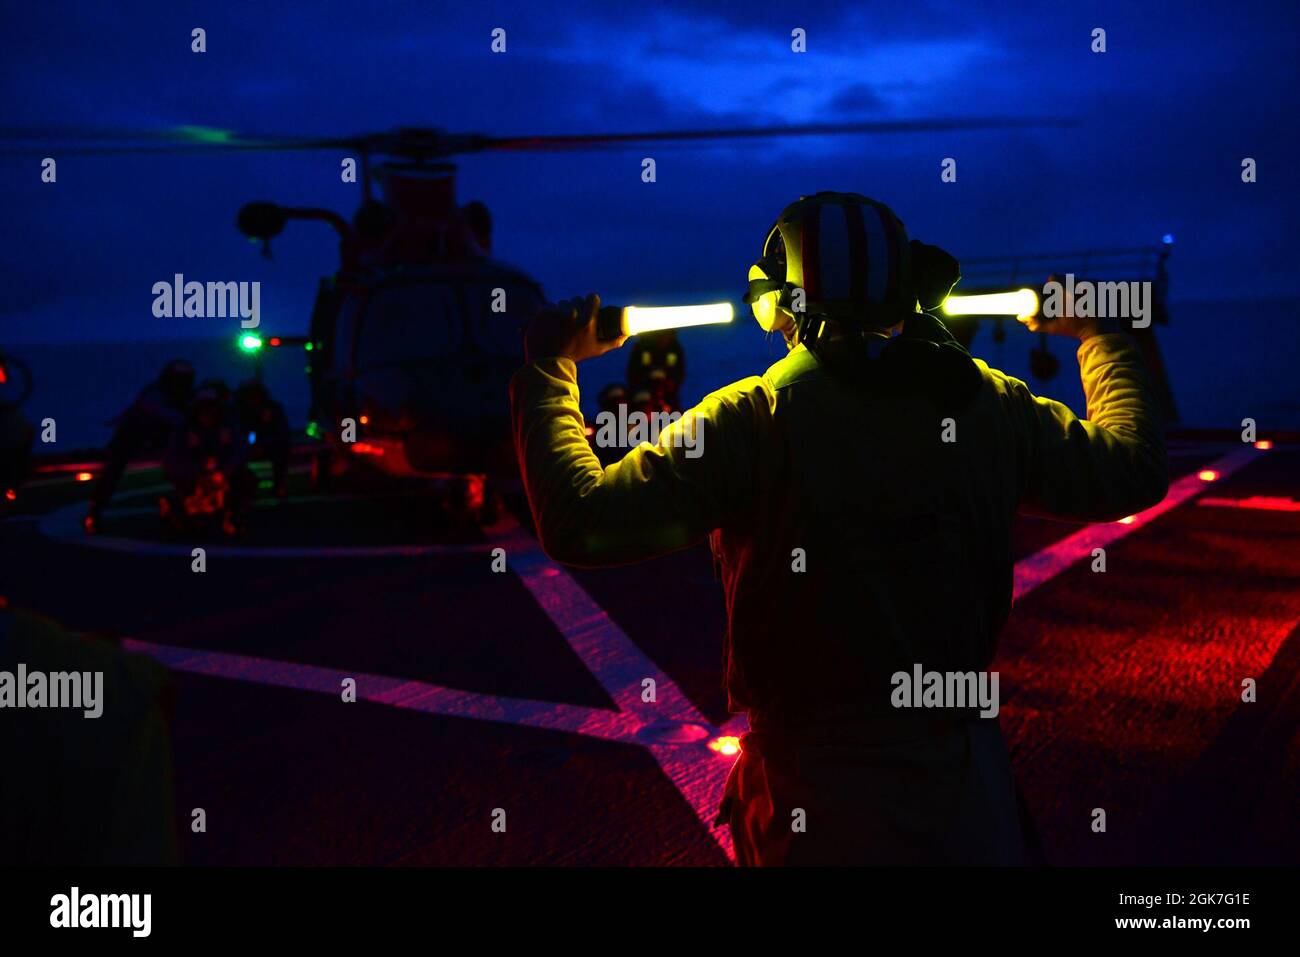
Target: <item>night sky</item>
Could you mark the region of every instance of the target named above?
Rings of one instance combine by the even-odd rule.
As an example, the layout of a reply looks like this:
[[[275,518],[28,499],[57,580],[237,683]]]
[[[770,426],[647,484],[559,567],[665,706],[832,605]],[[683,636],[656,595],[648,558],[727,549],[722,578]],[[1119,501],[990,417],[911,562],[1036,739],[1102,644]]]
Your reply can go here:
[[[1174,233],[1173,299],[1255,300],[1293,295],[1297,201],[1294,173],[1299,6],[1295,3],[815,3],[735,3],[13,3],[0,38],[0,108],[5,126],[162,128],[195,123],[255,133],[342,135],[416,124],[495,134],[568,133],[952,116],[1061,116],[1078,120],[1074,128],[884,136],[617,151],[466,156],[461,159],[460,199],[482,198],[494,212],[497,255],[532,272],[553,299],[593,290],[628,301],[690,301],[721,294],[738,299],[764,230],[787,201],[822,188],[858,191],[890,203],[915,235],[965,256],[1150,243]],[[332,271],[336,239],[323,225],[291,224],[267,263],[233,229],[234,213],[249,198],[334,207],[351,216],[360,188],[339,182],[339,154],[79,158],[59,154],[57,185],[40,183],[39,155],[0,158],[7,210],[3,220],[3,335],[8,341],[187,337],[218,334],[212,320],[156,319],[150,286],[179,272],[198,280],[261,280],[264,322],[302,328],[318,276]],[[507,29],[508,53],[490,53],[492,28]],[[641,182],[641,157],[657,158],[658,182]],[[208,53],[190,52],[190,30],[206,28]],[[791,53],[790,31],[807,29],[808,53]],[[957,159],[958,182],[940,182],[940,161]],[[1090,52],[1092,28],[1107,29],[1107,53]],[[1241,160],[1258,162],[1258,183],[1241,182]]]

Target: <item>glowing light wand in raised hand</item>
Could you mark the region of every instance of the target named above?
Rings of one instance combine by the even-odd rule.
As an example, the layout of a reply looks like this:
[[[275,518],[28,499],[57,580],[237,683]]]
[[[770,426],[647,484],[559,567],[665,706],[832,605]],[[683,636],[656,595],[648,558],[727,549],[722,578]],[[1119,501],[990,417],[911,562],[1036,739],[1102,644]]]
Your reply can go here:
[[[734,309],[730,302],[708,304],[664,307],[604,306],[600,308],[597,319],[597,337],[602,341],[610,341],[624,335],[629,335],[702,325],[730,323],[734,317]]]

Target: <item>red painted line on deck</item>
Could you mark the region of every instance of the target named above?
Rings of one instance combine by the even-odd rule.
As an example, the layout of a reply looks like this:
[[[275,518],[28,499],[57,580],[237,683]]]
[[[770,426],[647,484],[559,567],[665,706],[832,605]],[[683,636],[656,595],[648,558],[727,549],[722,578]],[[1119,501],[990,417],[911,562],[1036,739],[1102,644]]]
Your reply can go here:
[[[262,658],[126,639],[121,643],[125,650],[150,656],[174,671],[337,696],[342,703],[343,680],[355,679],[357,699],[408,710],[440,715],[535,727],[621,742],[634,742],[641,723],[621,712],[566,704],[475,693],[407,679]]]
[[[665,672],[652,662],[565,569],[552,561],[509,519],[493,529],[501,538],[472,548],[479,552],[499,545],[507,548],[507,561],[580,659],[619,707],[617,711],[472,693],[405,679],[343,672],[335,669],[127,640],[125,648],[150,655],[174,670],[339,695],[343,678],[356,677],[359,699],[434,714],[545,728],[646,747],[721,848],[732,857],[729,828],[712,826],[725,779],[735,760],[708,749],[708,742],[719,736],[740,736],[748,727],[744,715],[731,718],[722,729],[713,728]],[[1194,474],[1173,482],[1164,501],[1123,523],[1091,524],[1015,565],[1015,598],[1020,598],[1078,562],[1090,557],[1093,549],[1118,540],[1204,491],[1211,484]],[[700,726],[705,734],[694,740],[670,742],[646,734],[664,724]],[[1244,449],[1225,456],[1207,467],[1223,479],[1257,457],[1254,449]],[[642,701],[643,681],[654,679],[656,701]],[[362,556],[367,550],[338,550]]]
[[[1106,546],[1121,539],[1206,490],[1211,484],[1194,473],[1172,482],[1165,498],[1158,504],[1142,512],[1118,522],[1090,524],[1015,564],[1013,600],[1018,600],[1078,562],[1091,558],[1093,549]],[[1218,482],[1258,458],[1258,452],[1250,447],[1231,453],[1212,463],[1204,471],[1216,472]]]
[[[1238,509],[1289,512],[1300,512],[1300,501],[1287,498],[1267,496],[1253,496],[1241,499],[1210,497],[1200,499],[1197,504],[1201,506],[1234,508]]]
[[[507,561],[583,663],[623,712],[651,720],[687,723],[709,727],[709,736],[696,742],[649,745],[651,754],[729,858],[734,858],[729,827],[713,827],[724,782],[734,761],[708,748],[706,743],[718,734],[668,675],[649,659],[567,571],[536,547]],[[655,701],[643,701],[645,679],[654,679]]]

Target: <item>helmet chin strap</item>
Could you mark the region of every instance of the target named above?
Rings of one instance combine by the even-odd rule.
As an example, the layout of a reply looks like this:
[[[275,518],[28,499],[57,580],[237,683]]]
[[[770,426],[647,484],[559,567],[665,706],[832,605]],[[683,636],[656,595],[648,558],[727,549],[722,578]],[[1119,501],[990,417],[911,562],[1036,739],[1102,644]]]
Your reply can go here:
[[[829,324],[835,321],[822,316],[804,315],[796,320],[792,315],[790,323],[782,327],[789,348],[802,343],[811,350],[817,345],[819,339],[829,330],[834,329]],[[847,323],[840,323],[844,336],[856,335],[868,341],[889,342],[893,337],[892,329],[907,321],[903,320],[887,326],[883,326]]]
[[[792,322],[790,326],[791,332],[789,339],[790,347],[802,344],[809,348],[809,343],[815,343],[824,325],[824,321],[817,317],[805,314],[800,317],[792,317]]]

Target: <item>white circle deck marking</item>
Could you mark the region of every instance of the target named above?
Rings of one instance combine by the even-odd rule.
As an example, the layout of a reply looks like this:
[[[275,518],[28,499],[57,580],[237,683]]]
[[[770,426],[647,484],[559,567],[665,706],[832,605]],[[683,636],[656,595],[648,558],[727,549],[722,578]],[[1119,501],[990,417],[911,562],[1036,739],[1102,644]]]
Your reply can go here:
[[[536,543],[511,516],[482,529],[488,537],[485,541],[456,544],[419,543],[359,546],[277,546],[233,545],[199,542],[209,556],[270,559],[407,557],[480,554],[501,546],[508,551],[534,547]],[[86,504],[77,502],[56,510],[41,518],[38,527],[41,534],[52,541],[75,546],[95,548],[146,556],[190,557],[195,544],[178,544],[119,536],[84,534],[81,524]],[[138,507],[107,510],[104,514],[105,518],[157,514],[157,508]],[[308,501],[342,501],[347,499],[314,496],[307,500],[291,500],[291,505]],[[254,503],[254,507],[277,507],[284,503],[261,501]],[[147,490],[138,490],[132,494],[144,494]]]
[[[400,707],[419,704],[418,710],[457,714],[510,724],[529,724],[569,729],[596,737],[622,739],[629,731],[620,721],[635,722],[637,743],[648,749],[675,788],[691,806],[702,825],[727,855],[734,860],[730,831],[715,826],[716,803],[730,766],[700,744],[714,734],[738,736],[748,728],[745,715],[736,715],[719,729],[712,726],[676,685],[631,640],[570,574],[545,556],[538,545],[509,515],[488,531],[507,537],[469,546],[389,546],[350,548],[268,548],[211,546],[210,553],[256,557],[345,557],[380,554],[414,555],[479,552],[511,542],[523,544],[523,554],[516,553],[510,566],[582,662],[614,701],[618,710],[589,709],[473,694],[402,679],[377,678],[385,686],[376,700]],[[1082,559],[1085,545],[1101,536],[1108,545],[1199,494],[1207,485],[1194,474],[1172,483],[1166,500],[1125,523],[1092,524],[1015,564],[1015,594],[1019,598]],[[152,645],[127,640],[128,649],[154,655],[173,669],[254,682],[313,688],[322,674],[330,676],[330,693],[336,693],[333,673],[319,667],[280,662],[267,662],[275,669],[293,668],[294,680],[248,672],[248,663],[260,660],[194,649]],[[191,554],[187,547],[82,535],[79,517],[82,502],[55,511],[39,526],[43,535],[56,541],[68,541],[67,522],[72,519],[72,543],[85,546],[120,547],[143,554]],[[1210,464],[1224,478],[1257,458],[1247,450],[1238,450]],[[638,695],[639,681],[652,676],[661,690],[658,707],[646,710]]]

